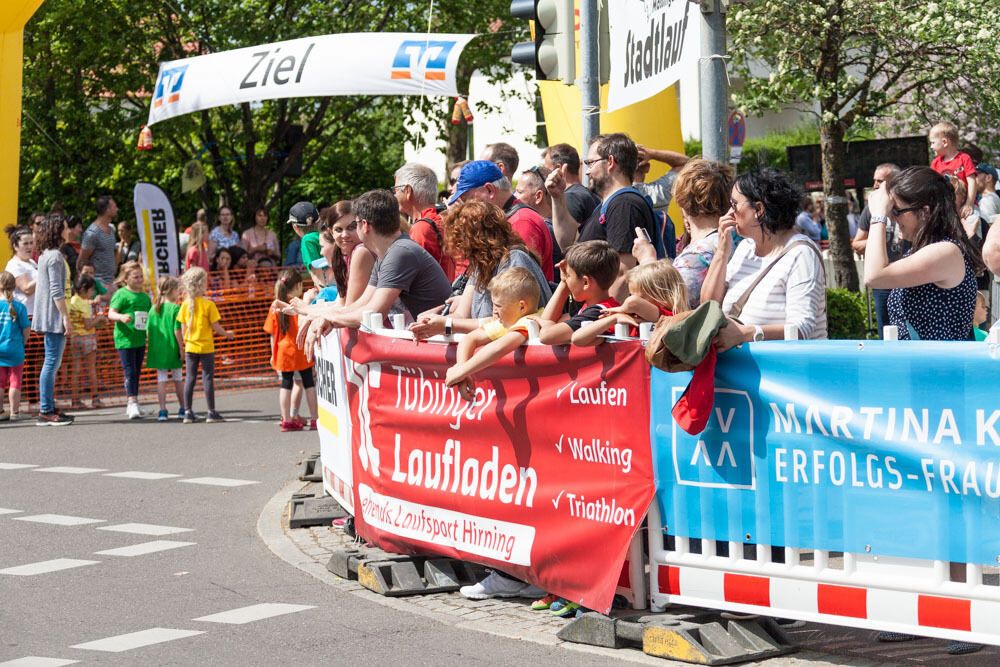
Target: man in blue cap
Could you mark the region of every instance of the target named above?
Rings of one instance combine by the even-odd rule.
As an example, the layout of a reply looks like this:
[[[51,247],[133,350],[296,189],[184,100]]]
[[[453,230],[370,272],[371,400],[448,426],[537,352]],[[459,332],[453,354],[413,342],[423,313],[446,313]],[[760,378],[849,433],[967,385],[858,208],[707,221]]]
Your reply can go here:
[[[461,170],[454,194],[449,200],[449,206],[457,202],[475,198],[491,203],[502,209],[515,232],[520,236],[527,246],[539,256],[543,273],[549,281],[553,279],[553,237],[541,216],[532,208],[514,196],[510,181],[493,162],[486,160],[477,160],[467,163]]]

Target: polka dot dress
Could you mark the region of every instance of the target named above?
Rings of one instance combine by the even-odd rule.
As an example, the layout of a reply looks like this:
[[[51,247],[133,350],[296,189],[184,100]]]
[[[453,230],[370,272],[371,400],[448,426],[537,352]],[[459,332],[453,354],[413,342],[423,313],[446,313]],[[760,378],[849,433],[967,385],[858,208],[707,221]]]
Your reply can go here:
[[[961,283],[954,288],[944,289],[930,283],[908,288],[896,288],[891,290],[887,303],[890,323],[898,328],[899,340],[912,339],[907,323],[915,330],[921,340],[972,340],[972,320],[975,308],[976,290],[975,275],[967,257],[963,254],[965,261],[965,275]],[[946,237],[944,241],[959,243]]]

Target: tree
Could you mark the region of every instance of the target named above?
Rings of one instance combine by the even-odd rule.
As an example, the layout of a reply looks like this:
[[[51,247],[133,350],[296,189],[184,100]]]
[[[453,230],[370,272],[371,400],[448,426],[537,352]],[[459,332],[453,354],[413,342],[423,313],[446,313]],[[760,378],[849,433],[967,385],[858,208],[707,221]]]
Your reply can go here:
[[[964,84],[982,93],[977,105],[998,109],[994,78],[1000,58],[1000,38],[995,28],[997,18],[989,5],[971,0],[939,0],[935,2],[901,0],[735,0],[727,20],[735,71],[744,79],[744,90],[733,93],[734,103],[752,114],[796,104],[818,117],[823,168],[823,182],[836,285],[858,290],[858,281],[851,250],[846,217],[847,208],[843,181],[845,139],[853,130],[864,129],[918,110],[932,115],[940,97]],[[765,77],[755,76],[762,68],[770,73]]]
[[[47,207],[59,199],[69,210],[89,216],[93,197],[101,191],[118,195],[124,218],[128,213],[130,197],[123,196],[138,179],[177,185],[182,165],[195,156],[203,160],[208,181],[196,194],[173,197],[180,219],[190,218],[196,207],[216,208],[220,201],[233,206],[242,225],[251,224],[255,209],[308,198],[320,203],[353,196],[366,189],[391,185],[392,173],[403,161],[403,144],[419,129],[407,117],[419,105],[416,99],[363,96],[285,99],[213,109],[164,121],[153,127],[155,151],[136,152],[136,136],[148,113],[149,95],[161,61],[306,36],[342,32],[386,31],[427,32],[427,7],[406,3],[347,0],[244,0],[238,4],[223,0],[101,0],[91,11],[81,12],[78,0],[48,0],[26,27],[21,203],[23,211]],[[487,31],[489,20],[507,11],[506,1],[484,0],[473,9],[455,0],[436,2],[432,30],[440,32]],[[463,55],[462,66],[485,65],[514,41],[513,35],[504,34],[473,42]],[[302,177],[290,173],[298,160],[304,165]],[[301,134],[288,134],[294,125],[302,127]],[[445,107],[434,99],[427,107]]]

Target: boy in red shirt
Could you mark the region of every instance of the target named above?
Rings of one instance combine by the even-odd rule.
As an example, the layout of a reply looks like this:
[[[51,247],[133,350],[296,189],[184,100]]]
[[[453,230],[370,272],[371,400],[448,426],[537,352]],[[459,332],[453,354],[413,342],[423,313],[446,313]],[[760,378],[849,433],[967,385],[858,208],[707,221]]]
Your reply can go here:
[[[976,170],[972,160],[968,155],[958,150],[959,137],[957,127],[949,122],[940,122],[931,128],[929,135],[930,145],[936,156],[932,161],[931,166],[934,170],[943,175],[959,179],[966,184],[968,191],[966,201],[959,212],[961,218],[965,218],[972,214],[976,200],[977,190]]]

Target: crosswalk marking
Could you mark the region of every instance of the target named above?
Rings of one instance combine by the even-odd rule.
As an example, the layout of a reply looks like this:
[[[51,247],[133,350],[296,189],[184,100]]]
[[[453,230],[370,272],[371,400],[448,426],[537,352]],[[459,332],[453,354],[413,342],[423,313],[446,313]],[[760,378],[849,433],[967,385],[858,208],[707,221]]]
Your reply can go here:
[[[101,472],[106,472],[106,469],[68,466],[54,466],[56,467],[36,468],[32,469],[37,472],[47,472],[69,474],[85,474]]]
[[[66,526],[71,526],[91,524],[104,522],[104,520],[54,514],[42,514],[38,515],[34,515],[18,517],[14,517],[14,520],[25,521]]]
[[[188,546],[196,544],[192,542],[183,542],[167,540],[158,540],[153,541],[95,552],[95,555],[105,555],[112,556],[131,557]]]
[[[155,536],[160,536],[192,531],[193,529],[150,524],[140,523],[126,523],[108,526],[98,527],[98,530]]]
[[[182,479],[177,481],[184,483],[228,487],[233,487],[245,485],[256,484],[260,482],[227,478],[211,477],[200,477],[196,478]]]
[[[18,469],[35,468],[39,466],[32,464],[26,464],[12,463],[0,462],[0,470],[14,470]],[[7,664],[5,663],[0,663],[1,664]]]
[[[0,667],[60,667],[67,665],[78,663],[78,660],[63,659],[34,656],[27,656],[25,657],[0,663]]]
[[[100,561],[61,558],[0,569],[0,574],[20,576],[31,576],[64,570],[99,563]]]
[[[142,647],[197,635],[205,633],[203,631],[199,631],[154,627],[147,630],[115,636],[75,645],[70,648],[110,652],[122,652]]]
[[[192,619],[198,621],[231,624],[243,624],[272,617],[316,608],[314,606],[290,604],[268,603],[263,603]]]
[[[105,473],[105,476],[121,478],[127,478],[147,480],[156,480],[180,477],[182,476],[178,474],[135,471],[124,471],[126,472],[109,473]]]
[[[0,515],[19,513],[23,511],[21,510],[7,508],[0,508]]]

